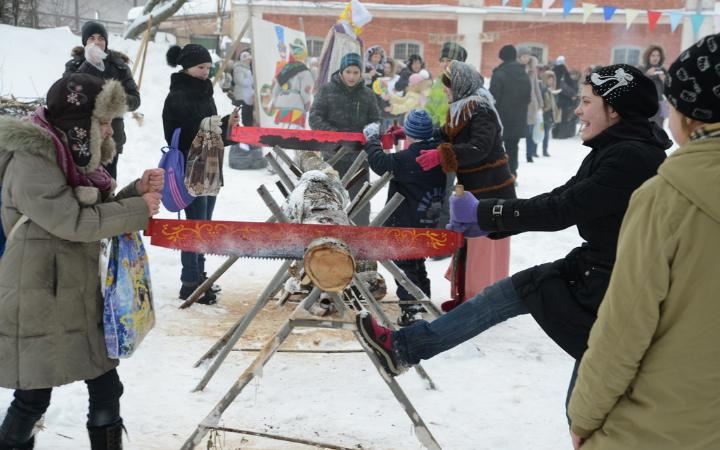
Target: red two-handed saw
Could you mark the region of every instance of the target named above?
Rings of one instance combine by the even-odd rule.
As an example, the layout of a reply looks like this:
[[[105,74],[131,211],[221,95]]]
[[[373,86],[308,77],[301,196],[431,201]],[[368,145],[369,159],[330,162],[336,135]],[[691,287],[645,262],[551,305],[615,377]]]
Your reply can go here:
[[[248,127],[235,126],[231,129],[230,140],[248,145],[269,147],[278,146],[283,149],[302,150],[331,150],[341,145],[352,150],[360,150],[366,141],[363,133],[355,132],[343,132],[295,129]],[[384,149],[389,149],[393,147],[397,137],[387,133],[380,138]]]
[[[463,245],[463,237],[461,233],[439,229],[375,227],[283,223],[151,219],[145,234],[151,236],[151,244],[184,251],[242,257],[302,259],[307,246],[316,238],[336,238],[348,245],[355,260],[395,260],[414,259],[451,254]]]

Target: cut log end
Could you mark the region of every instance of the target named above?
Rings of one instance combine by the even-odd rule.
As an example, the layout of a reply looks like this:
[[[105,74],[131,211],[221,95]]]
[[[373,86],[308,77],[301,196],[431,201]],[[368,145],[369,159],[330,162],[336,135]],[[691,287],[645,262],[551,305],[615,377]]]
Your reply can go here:
[[[326,292],[341,292],[351,283],[355,269],[355,262],[348,246],[340,240],[329,238],[320,238],[311,242],[305,251],[304,260],[305,273],[315,286]]]

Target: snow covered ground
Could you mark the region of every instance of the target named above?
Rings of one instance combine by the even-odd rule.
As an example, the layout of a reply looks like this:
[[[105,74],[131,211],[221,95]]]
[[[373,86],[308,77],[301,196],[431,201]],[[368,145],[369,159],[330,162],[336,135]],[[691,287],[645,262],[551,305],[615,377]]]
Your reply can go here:
[[[413,370],[397,379],[444,449],[457,450],[532,448],[536,450],[570,448],[563,406],[573,361],[548,338],[530,317],[518,317],[422,364],[439,388],[432,392]],[[180,255],[165,248],[149,247],[158,323],[134,357],[123,361],[118,369],[125,386],[121,409],[129,435],[125,448],[133,450],[178,449],[257,354],[252,352],[233,352],[203,392],[191,392],[208,367],[192,368],[193,363],[248,309],[281,262],[241,259],[220,279],[223,289],[217,305],[178,310]],[[384,450],[422,448],[413,433],[411,422],[363,353],[305,355],[279,352],[222,416],[224,426],[304,438],[347,447]],[[24,97],[41,97],[62,73],[72,47],[81,41],[67,29],[37,30],[0,26],[0,51],[0,93]],[[121,187],[159,161],[163,138],[161,112],[172,69],[165,64],[166,45],[150,44],[141,92],[144,123],[141,128],[128,114],[125,122],[128,140],[118,168]],[[88,448],[85,425],[87,395],[83,382],[56,388],[36,449],[66,450]],[[274,184],[276,178],[265,171],[236,171],[225,167],[225,186],[218,199],[215,219],[264,221],[269,214],[255,191],[263,183],[280,199]],[[539,157],[533,165],[520,162],[518,196],[529,197],[561,184],[573,175],[587,151],[577,139],[551,142],[550,158]],[[512,238],[511,272],[562,257],[581,241],[574,227],[557,233],[526,233]],[[240,342],[237,348],[259,348],[292,309],[280,310],[271,302]],[[294,348],[359,349],[349,333],[306,331],[286,345]],[[310,447],[225,432],[223,449],[304,449]],[[448,261],[428,261],[435,301],[445,300],[450,286],[443,277]],[[135,57],[139,43],[110,35],[109,47]],[[219,112],[230,113],[231,105],[222,93],[215,94]],[[13,396],[10,390],[0,388],[0,409],[4,410]],[[374,198],[373,211],[378,212],[385,200],[385,192]],[[213,271],[224,259],[211,256],[208,270]],[[383,272],[392,291],[395,287],[389,275]]]

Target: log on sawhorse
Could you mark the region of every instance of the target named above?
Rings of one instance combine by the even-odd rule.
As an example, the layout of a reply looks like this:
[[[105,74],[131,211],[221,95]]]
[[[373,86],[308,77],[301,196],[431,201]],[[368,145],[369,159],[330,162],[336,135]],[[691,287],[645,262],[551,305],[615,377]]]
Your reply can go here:
[[[266,305],[272,296],[280,290],[289,276],[287,272],[291,262],[287,260],[279,269],[258,298],[252,308],[221,337],[193,366],[198,367],[206,361],[213,359],[212,363],[202,378],[195,387],[194,391],[199,391],[204,389],[227,357],[237,342],[242,336],[251,322]],[[365,286],[355,276],[353,282],[354,287],[362,293],[366,300],[363,304],[379,316],[383,324],[392,328],[396,328],[395,324],[386,316],[373,296],[365,290]],[[380,262],[387,267],[396,278],[401,281],[408,291],[417,296],[424,295],[420,289],[410,281],[402,271],[391,261]],[[390,200],[375,218],[371,225],[376,226],[382,225],[403,200],[402,195],[398,193]],[[264,200],[275,216],[280,215],[280,221],[287,221],[282,212],[262,186],[259,190]],[[435,384],[420,364],[416,365],[415,370],[428,384],[430,389],[436,389]],[[351,217],[357,213],[369,199],[352,203],[348,208],[348,215]],[[376,183],[383,184],[390,180],[391,175],[387,174]],[[368,195],[378,193],[380,188],[373,187],[366,190]]]

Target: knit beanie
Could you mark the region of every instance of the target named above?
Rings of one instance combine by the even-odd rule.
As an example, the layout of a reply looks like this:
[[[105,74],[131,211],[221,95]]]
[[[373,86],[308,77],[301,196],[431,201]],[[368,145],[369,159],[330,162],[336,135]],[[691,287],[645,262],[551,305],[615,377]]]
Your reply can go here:
[[[362,63],[361,56],[356,53],[348,53],[342,57],[340,67],[340,72],[344,71],[347,67],[352,66],[356,66],[362,70]]]
[[[517,52],[516,48],[512,45],[506,45],[501,48],[499,54],[499,58],[505,62],[509,62],[513,61],[517,59]]]
[[[407,113],[403,126],[406,136],[419,140],[427,140],[431,138],[433,134],[433,125],[432,120],[426,111],[422,109],[414,109]]]
[[[623,119],[629,119],[634,117],[649,118],[656,114],[659,108],[657,91],[652,80],[635,67],[625,64],[617,64],[597,68],[594,72],[587,76],[585,82],[591,86],[596,94],[602,97],[603,101],[614,108]]]
[[[166,55],[167,63],[172,67],[179,65],[186,69],[205,63],[211,63],[212,59],[208,50],[203,46],[196,44],[188,44],[183,47],[176,45],[171,46],[168,50]]]
[[[670,103],[681,113],[685,116],[706,123],[720,122],[720,34],[714,34],[703,38],[683,52],[671,65],[665,79],[664,93]]]
[[[81,29],[81,33],[82,45],[86,46],[88,38],[94,34],[99,34],[105,39],[106,43],[106,49],[108,44],[108,34],[104,26],[100,23],[92,21],[88,21],[83,25]]]
[[[521,46],[517,48],[517,57],[519,58],[524,55],[531,55],[531,52],[529,47],[525,46]]]
[[[465,62],[467,58],[467,52],[465,48],[454,42],[445,42],[441,49],[440,59],[446,58],[452,60],[457,60],[463,62]]]

